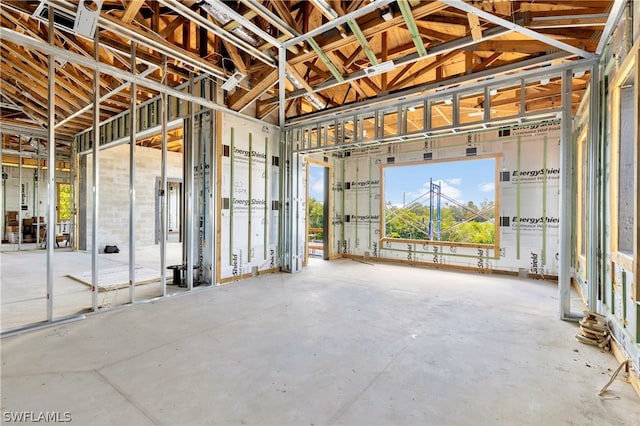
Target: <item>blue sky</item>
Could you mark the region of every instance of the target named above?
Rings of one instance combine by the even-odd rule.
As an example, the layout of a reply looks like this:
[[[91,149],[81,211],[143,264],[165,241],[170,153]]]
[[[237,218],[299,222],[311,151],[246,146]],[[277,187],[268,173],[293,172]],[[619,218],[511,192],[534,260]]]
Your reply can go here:
[[[311,164],[309,166],[309,196],[319,201],[322,201],[324,197],[323,193],[324,179],[324,168],[319,166],[315,166]]]
[[[473,201],[478,207],[483,200],[495,200],[495,159],[479,159],[461,161],[433,163],[408,166],[384,167],[385,202],[399,205],[403,204],[403,192],[407,203],[412,201],[429,190],[429,178],[433,178],[434,182],[441,181],[441,189],[442,193],[460,202]],[[309,174],[309,195],[319,201],[323,200],[323,168],[316,166],[310,165]],[[428,201],[425,197],[420,200],[424,203]]]
[[[440,182],[442,193],[462,203],[472,201],[477,205],[486,200],[495,200],[495,159],[480,159],[463,161],[445,162],[408,166],[384,167],[385,203],[403,205],[403,193],[407,204],[429,191],[429,179],[433,179],[434,183]],[[422,203],[428,202],[427,197],[420,199]]]

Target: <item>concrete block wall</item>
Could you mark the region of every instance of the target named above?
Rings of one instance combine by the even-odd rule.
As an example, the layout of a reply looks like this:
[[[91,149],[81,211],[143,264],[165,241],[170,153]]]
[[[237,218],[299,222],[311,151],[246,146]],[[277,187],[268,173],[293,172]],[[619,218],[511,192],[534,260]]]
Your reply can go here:
[[[105,245],[116,245],[121,249],[127,249],[129,242],[129,146],[125,144],[102,150],[99,155],[99,198],[98,221],[98,247],[101,251]],[[155,241],[157,208],[156,204],[157,182],[161,175],[161,150],[137,146],[136,151],[135,189],[136,203],[135,221],[136,245],[140,247],[154,245]],[[87,251],[91,249],[92,235],[92,170],[93,158],[92,154],[87,154],[86,169],[81,170],[80,179],[86,179],[85,189],[86,228],[78,231],[85,234]],[[168,152],[167,161],[167,178],[182,180],[182,153]]]

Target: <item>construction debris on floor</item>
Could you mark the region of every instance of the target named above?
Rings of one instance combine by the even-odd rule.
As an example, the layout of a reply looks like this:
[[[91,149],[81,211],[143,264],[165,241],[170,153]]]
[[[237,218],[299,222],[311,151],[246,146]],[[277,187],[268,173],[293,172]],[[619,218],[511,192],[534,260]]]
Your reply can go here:
[[[587,344],[597,346],[602,349],[608,351],[610,350],[610,340],[611,338],[609,328],[606,322],[606,317],[598,313],[591,311],[584,311],[585,315],[583,319],[579,321],[580,327],[580,331],[575,336],[576,339],[581,342]]]

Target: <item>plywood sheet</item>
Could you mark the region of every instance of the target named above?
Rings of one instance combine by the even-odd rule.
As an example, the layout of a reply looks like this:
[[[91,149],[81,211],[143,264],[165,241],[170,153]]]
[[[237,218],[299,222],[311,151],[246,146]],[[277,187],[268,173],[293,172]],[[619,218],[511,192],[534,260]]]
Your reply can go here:
[[[107,268],[100,270],[98,276],[98,288],[100,292],[109,291],[128,287],[129,277],[129,266],[125,264],[119,266]],[[136,285],[142,285],[158,281],[162,278],[159,270],[137,265],[135,269],[136,281]],[[67,275],[66,276],[86,285],[91,286],[92,273],[90,270],[81,273]]]

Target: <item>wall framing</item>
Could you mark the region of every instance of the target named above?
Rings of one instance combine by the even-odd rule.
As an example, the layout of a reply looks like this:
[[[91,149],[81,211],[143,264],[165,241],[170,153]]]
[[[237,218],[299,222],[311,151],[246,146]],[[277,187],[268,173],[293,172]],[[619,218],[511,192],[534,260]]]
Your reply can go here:
[[[619,179],[619,157],[621,132],[620,127],[621,113],[620,109],[621,95],[621,89],[626,80],[635,75],[634,101],[638,101],[638,69],[637,71],[639,43],[638,42],[631,52],[627,57],[621,67],[614,82],[614,89],[612,95],[613,114],[612,119],[612,140],[611,150],[613,154],[611,160],[611,182],[610,189],[613,200],[617,200],[619,196],[619,190],[621,183]],[[611,253],[612,261],[637,275],[638,237],[638,197],[636,196],[633,215],[635,223],[633,241],[633,255],[619,251],[618,231],[619,227],[618,206],[617,202],[611,203]],[[634,156],[634,182],[637,188],[638,176],[638,112],[640,108],[636,107],[634,121]],[[636,300],[640,296],[636,293]]]

